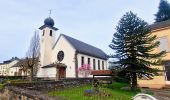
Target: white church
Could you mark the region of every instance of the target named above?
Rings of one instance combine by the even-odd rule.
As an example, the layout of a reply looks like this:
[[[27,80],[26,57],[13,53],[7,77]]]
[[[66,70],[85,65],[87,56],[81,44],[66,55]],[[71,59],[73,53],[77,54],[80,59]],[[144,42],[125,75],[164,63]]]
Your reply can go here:
[[[56,39],[55,35],[58,34],[57,31],[58,30],[55,26],[54,28],[54,20],[50,17],[49,17],[44,20],[44,25],[43,25],[38,29],[42,30],[41,34],[40,47],[40,66],[37,75],[37,77],[43,77],[56,78],[54,77],[63,78],[72,78],[80,77],[82,76],[78,75],[77,69],[82,66],[80,65],[86,64],[90,64],[92,70],[107,70],[107,60],[108,58],[105,52],[104,52],[100,49],[88,44],[71,37],[63,34],[60,34],[60,35],[56,41]],[[60,67],[59,65],[60,63]]]

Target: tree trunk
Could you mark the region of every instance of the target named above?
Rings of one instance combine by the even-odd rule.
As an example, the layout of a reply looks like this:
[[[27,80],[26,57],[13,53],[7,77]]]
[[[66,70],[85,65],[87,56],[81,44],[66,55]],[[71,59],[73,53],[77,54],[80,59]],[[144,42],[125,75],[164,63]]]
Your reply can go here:
[[[132,72],[131,83],[131,90],[134,91],[137,89],[137,76],[135,72]]]
[[[30,76],[30,80],[32,83],[33,79],[33,68],[31,68]]]
[[[24,81],[25,79],[25,75],[26,75],[25,71],[23,71],[23,75],[21,74],[23,78]]]

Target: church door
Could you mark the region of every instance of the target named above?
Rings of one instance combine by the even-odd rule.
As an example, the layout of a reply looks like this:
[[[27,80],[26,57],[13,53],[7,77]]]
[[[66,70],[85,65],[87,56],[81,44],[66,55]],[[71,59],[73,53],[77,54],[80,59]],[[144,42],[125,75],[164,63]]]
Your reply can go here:
[[[59,79],[67,77],[66,76],[66,68],[62,67],[60,68],[59,69]]]

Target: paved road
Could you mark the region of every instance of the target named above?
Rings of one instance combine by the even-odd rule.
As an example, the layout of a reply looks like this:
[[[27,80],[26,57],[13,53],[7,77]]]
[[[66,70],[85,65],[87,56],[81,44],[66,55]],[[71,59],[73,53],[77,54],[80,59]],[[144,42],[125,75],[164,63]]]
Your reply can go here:
[[[170,100],[170,89],[158,89],[160,90],[156,89],[143,89],[143,92],[146,93],[146,91],[151,91],[155,94],[153,96],[159,100]]]

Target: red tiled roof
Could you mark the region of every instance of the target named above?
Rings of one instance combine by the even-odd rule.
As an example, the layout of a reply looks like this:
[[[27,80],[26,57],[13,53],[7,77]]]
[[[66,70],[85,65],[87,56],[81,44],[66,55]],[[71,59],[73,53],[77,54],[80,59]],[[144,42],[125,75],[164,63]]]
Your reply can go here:
[[[95,75],[98,76],[96,75],[101,76],[104,75],[102,76],[108,75],[112,75],[112,71],[110,70],[93,70],[91,73],[91,75]]]

